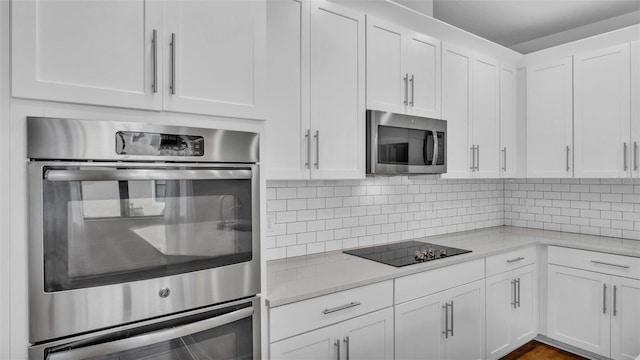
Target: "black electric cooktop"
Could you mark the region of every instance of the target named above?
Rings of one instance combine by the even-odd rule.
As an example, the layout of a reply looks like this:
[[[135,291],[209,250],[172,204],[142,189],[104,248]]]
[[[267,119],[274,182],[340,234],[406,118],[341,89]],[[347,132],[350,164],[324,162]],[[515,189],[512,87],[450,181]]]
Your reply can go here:
[[[414,241],[404,241],[395,243],[343,251],[344,253],[386,264],[399,267],[435,260],[471,252],[470,250],[466,250],[429,243]]]

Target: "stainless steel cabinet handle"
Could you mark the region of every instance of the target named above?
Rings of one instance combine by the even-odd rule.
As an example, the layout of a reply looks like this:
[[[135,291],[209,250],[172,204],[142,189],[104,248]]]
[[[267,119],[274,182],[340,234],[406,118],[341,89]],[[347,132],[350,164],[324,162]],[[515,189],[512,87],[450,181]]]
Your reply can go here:
[[[628,169],[628,156],[627,151],[628,153],[628,147],[626,142],[624,142],[623,147],[623,161],[624,165],[623,166],[624,171],[627,171]]]
[[[512,300],[511,304],[515,310],[517,302],[516,299],[516,281],[515,279],[511,281],[511,290]]]
[[[502,150],[503,154],[503,167],[502,169],[505,173],[507,170],[507,149],[505,146]]]
[[[447,301],[442,307],[444,309],[445,315],[444,313],[445,322],[444,331],[440,332],[445,335],[445,339],[449,338],[448,337],[449,329],[449,313],[448,309],[449,305]]]
[[[334,345],[336,348],[337,356],[337,360],[340,360],[340,354],[341,356],[340,347],[340,341],[338,338],[336,341],[335,339]]]
[[[517,302],[517,307],[519,308],[521,304],[520,303],[521,298],[520,285],[521,285],[520,278],[518,278],[517,281],[517,299],[516,304]]]
[[[603,284],[603,314],[606,314],[606,295],[607,285],[605,284]]]
[[[411,97],[410,106],[412,107],[414,106],[415,92],[415,75],[411,74],[411,79],[409,80],[411,84]]]
[[[316,154],[315,152],[316,157],[314,165],[315,165],[316,169],[319,169],[319,130],[316,130],[315,135],[314,134],[316,149]]]
[[[157,30],[153,28],[152,37],[152,50],[151,54],[152,58],[152,89],[153,93],[157,93],[157,38]]]
[[[328,314],[339,311],[347,309],[353,307],[361,305],[361,303],[359,302],[350,302],[349,304],[343,305],[336,307],[328,309],[323,310],[323,314]]]
[[[568,146],[566,146],[566,171],[568,172],[570,171],[569,160],[570,147]]]
[[[512,263],[520,261],[525,259],[525,257],[516,257],[518,258],[510,259],[511,260],[506,260],[507,263]]]
[[[451,326],[450,333],[453,338],[454,334],[454,303],[452,299],[450,306],[451,306]]]
[[[405,91],[404,104],[405,106],[408,105],[408,72],[403,79],[404,83]]]
[[[65,351],[58,352],[50,354],[48,359],[57,360],[84,359],[97,357],[131,349],[135,349],[149,345],[178,338],[199,332],[218,327],[252,316],[255,311],[251,308],[245,308],[227,314],[193,323],[142,334],[141,335],[85,347],[81,347]]]
[[[473,146],[470,148],[471,152],[471,159],[472,163],[470,169],[471,171],[475,171],[475,145],[471,145]]]
[[[310,169],[310,161],[311,145],[310,134],[310,130],[307,130],[305,134],[306,148],[306,158],[305,167],[308,169]]]
[[[631,268],[629,267],[631,266],[615,264],[611,263],[604,262],[593,260],[591,260],[591,263],[602,265],[605,265],[617,267],[627,269]]]
[[[171,94],[176,94],[176,70],[175,72],[176,64],[175,54],[176,52],[176,34],[172,32],[171,37],[170,47],[171,49],[171,79],[170,86]]]
[[[479,171],[480,167],[479,160],[480,160],[479,145],[476,145],[476,154],[477,158],[476,165],[476,171]]]
[[[637,171],[639,167],[639,158],[640,156],[639,151],[639,147],[637,142],[634,142],[634,170],[636,170]]]
[[[617,314],[617,286],[614,285],[613,288],[613,316],[616,316]]]
[[[344,341],[345,344],[346,360],[349,360],[350,355],[349,352],[349,336],[346,336],[343,341]]]

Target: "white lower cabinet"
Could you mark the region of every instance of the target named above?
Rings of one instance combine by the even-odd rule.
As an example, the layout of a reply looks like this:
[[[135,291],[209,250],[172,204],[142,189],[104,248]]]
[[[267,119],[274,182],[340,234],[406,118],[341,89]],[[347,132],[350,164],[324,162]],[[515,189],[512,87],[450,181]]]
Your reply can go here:
[[[486,327],[487,359],[497,359],[505,355],[537,336],[537,313],[536,264],[532,264],[486,278]]]
[[[637,280],[589,271],[549,264],[548,331],[549,337],[594,353],[614,359],[634,360],[640,353],[640,280]]]
[[[289,359],[293,360],[306,359],[351,359],[355,360],[384,359],[393,359],[393,308],[387,308],[330,326],[299,335],[271,344],[271,359]]]
[[[484,280],[479,280],[461,286],[406,302],[395,306],[395,334],[396,338],[395,359],[482,359],[484,351],[483,325],[484,321]]]

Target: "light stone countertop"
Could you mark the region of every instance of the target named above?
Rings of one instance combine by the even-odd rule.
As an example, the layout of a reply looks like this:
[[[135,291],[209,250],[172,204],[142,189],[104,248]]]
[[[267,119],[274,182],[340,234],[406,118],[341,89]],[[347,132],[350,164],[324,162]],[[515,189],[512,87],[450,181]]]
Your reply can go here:
[[[414,240],[433,243],[470,250],[473,252],[442,259],[398,268],[337,251],[270,261],[267,262],[267,280],[266,303],[268,307],[273,307],[395,278],[484,257],[532,245],[554,245],[631,256],[640,257],[640,241],[553,231],[501,226],[491,228],[420,238]]]

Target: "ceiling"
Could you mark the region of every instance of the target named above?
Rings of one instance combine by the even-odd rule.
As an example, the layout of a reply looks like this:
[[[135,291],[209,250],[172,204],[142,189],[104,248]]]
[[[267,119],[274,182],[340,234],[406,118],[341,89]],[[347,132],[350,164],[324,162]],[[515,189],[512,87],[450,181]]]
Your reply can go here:
[[[640,0],[401,0],[396,1],[419,12],[427,13],[432,9],[433,17],[519,52],[527,53],[640,23]]]

